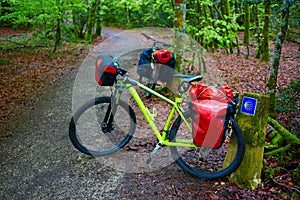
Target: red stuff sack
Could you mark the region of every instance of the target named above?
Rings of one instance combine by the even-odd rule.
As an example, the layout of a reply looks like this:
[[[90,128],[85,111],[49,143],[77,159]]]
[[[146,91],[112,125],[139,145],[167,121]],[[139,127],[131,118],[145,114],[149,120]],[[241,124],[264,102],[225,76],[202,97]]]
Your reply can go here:
[[[199,84],[197,85],[193,85],[190,91],[190,95],[192,99],[192,108],[194,112],[193,122],[194,145],[199,146],[216,149],[221,147],[225,139],[225,132],[228,125],[228,114],[227,116],[228,105],[232,104],[234,96],[231,88],[228,84],[224,84],[219,88],[209,87],[203,84]]]
[[[107,62],[103,62],[103,58],[99,57],[98,56],[96,63],[95,79],[100,86],[113,86],[114,82],[115,83],[117,75],[117,69],[114,65],[113,63],[112,63],[108,65],[104,64]]]

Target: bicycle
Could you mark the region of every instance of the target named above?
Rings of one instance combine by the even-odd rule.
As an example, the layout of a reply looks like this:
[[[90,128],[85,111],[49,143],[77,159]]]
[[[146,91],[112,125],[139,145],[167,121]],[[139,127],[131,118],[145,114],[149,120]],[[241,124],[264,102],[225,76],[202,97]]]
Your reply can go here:
[[[245,145],[242,131],[232,115],[229,119],[230,123],[229,130],[221,147],[217,149],[208,148],[196,146],[193,141],[192,125],[193,121],[193,112],[188,109],[190,101],[184,102],[184,95],[191,85],[203,79],[201,75],[194,76],[181,74],[174,74],[174,78],[180,79],[177,96],[174,101],[166,97],[138,82],[132,79],[128,74],[127,70],[119,66],[117,59],[113,59],[113,64],[116,68],[116,73],[110,96],[97,97],[85,103],[76,111],[71,119],[69,127],[69,137],[74,146],[81,152],[95,157],[109,155],[118,151],[126,145],[132,139],[136,126],[136,116],[134,111],[130,105],[121,99],[122,94],[126,89],[139,107],[141,111],[154,133],[158,141],[154,149],[149,156],[147,163],[150,163],[152,159],[158,152],[160,148],[169,147],[172,155],[178,165],[185,171],[191,175],[199,178],[212,179],[220,178],[228,175],[238,168],[243,158]],[[142,100],[137,92],[136,87],[148,92],[171,105],[171,110],[170,110],[162,132],[159,131],[150,112],[145,106]],[[227,166],[222,165],[225,157],[227,147],[230,141],[236,144],[236,150],[233,158]],[[94,125],[91,116],[96,116],[96,121]],[[99,58],[107,59],[106,55]],[[176,119],[172,125],[172,120]]]
[[[152,89],[153,90],[154,90],[157,84],[158,80],[162,80],[163,82],[167,82],[171,81],[159,75],[163,73],[162,70],[167,69],[167,71],[172,73],[172,68],[175,68],[175,59],[172,57],[170,57],[171,61],[168,60],[166,63],[160,63],[155,57],[154,53],[158,50],[162,50],[164,49],[156,44],[160,44],[164,47],[171,47],[171,45],[167,43],[160,41],[153,36],[149,36],[145,33],[141,33],[146,39],[154,41],[153,42],[152,48],[148,48],[144,49],[140,56],[139,65],[137,71],[139,75],[139,82],[143,83],[144,82],[147,87]],[[149,98],[151,97],[151,93],[147,92],[146,93],[146,97]],[[165,51],[170,54],[172,54],[167,50],[163,50]],[[146,63],[143,63],[144,60],[146,60]]]

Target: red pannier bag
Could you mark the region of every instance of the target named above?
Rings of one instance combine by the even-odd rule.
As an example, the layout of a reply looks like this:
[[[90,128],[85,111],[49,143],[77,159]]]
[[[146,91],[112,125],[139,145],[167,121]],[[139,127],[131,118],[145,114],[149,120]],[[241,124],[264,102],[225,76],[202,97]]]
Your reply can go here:
[[[231,88],[228,84],[224,84],[219,88],[209,87],[203,84],[200,84],[191,86],[190,94],[192,101],[192,108],[194,112],[193,120],[193,124],[194,144],[198,146],[216,149],[221,147],[225,139],[225,131],[228,125],[228,119],[226,119],[227,110],[229,104],[233,103],[234,96]]]
[[[106,65],[107,61],[104,61],[102,57],[98,57],[96,63],[95,78],[97,82],[100,86],[113,86],[114,82],[115,84],[117,73],[117,69],[114,65],[113,63]]]

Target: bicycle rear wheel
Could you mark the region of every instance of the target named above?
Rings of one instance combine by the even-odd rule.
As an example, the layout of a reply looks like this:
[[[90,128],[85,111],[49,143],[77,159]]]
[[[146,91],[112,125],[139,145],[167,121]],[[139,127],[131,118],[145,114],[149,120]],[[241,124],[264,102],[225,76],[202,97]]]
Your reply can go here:
[[[70,121],[69,130],[69,136],[73,145],[82,153],[94,156],[100,156],[113,153],[119,150],[127,144],[131,139],[135,130],[136,123],[136,119],[134,111],[128,104],[121,100],[117,106],[115,112],[113,112],[113,105],[110,97],[98,97],[87,102],[80,107],[75,113]]]
[[[227,134],[226,138],[223,144],[220,148],[216,149],[200,147],[198,148],[176,147],[170,147],[171,152],[178,165],[184,170],[193,176],[200,178],[211,179],[215,179],[224,177],[230,174],[238,168],[244,156],[245,147],[243,134],[240,128],[235,120],[231,118],[231,130]],[[175,133],[173,136],[173,141],[181,139],[189,139],[193,136],[184,122],[183,124],[180,115],[174,123],[172,128]],[[232,143],[229,145],[235,144],[236,149],[235,154],[230,156],[229,161],[227,165],[223,165],[226,156],[229,143]],[[190,123],[192,123],[192,118],[187,114],[187,118]]]

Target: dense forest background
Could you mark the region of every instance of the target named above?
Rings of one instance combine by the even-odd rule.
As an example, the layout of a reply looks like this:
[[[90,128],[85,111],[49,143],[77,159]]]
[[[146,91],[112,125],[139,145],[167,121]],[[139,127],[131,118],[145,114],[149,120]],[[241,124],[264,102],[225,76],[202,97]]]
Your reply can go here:
[[[123,28],[146,27],[168,27],[172,28],[174,26],[175,4],[173,0],[151,1],[140,0],[138,1],[128,0],[113,1],[101,0],[70,0],[64,1],[54,0],[46,1],[42,0],[38,1],[30,1],[20,0],[18,1],[2,0],[0,10],[1,15],[0,20],[2,26],[10,26],[16,28],[24,28],[32,30],[41,41],[41,43],[55,45],[55,50],[58,44],[70,41],[75,42],[83,41],[90,42],[95,38],[101,34],[101,27],[106,26]],[[268,45],[269,40],[274,38],[279,31],[282,20],[282,10],[288,2],[290,11],[289,18],[289,27],[286,38],[290,41],[294,41],[298,38],[299,18],[299,1],[261,0],[246,1],[226,0],[215,1],[209,0],[202,1],[196,0],[194,1],[186,1],[184,6],[186,23],[186,32],[190,34],[207,49],[213,49],[218,47],[227,48],[232,54],[233,50],[233,46],[237,46],[237,32],[242,30],[245,31],[244,44],[250,44],[250,39],[254,41],[251,43],[257,51],[257,57],[263,56],[263,60],[269,60]]]
[[[271,111],[275,116],[277,111],[285,111],[297,107],[299,79],[292,82],[282,94],[295,94],[291,96],[281,96],[276,99],[276,90],[281,90],[277,86],[277,81],[280,55],[283,42],[288,41],[300,44],[299,34],[300,2],[291,0],[247,0],[243,1],[229,0],[221,0],[217,1],[209,0],[202,1],[164,0],[160,1],[152,0],[148,1],[142,0],[137,1],[129,0],[112,1],[102,0],[69,0],[65,1],[59,0],[20,1],[2,0],[0,6],[0,16],[1,27],[11,27],[17,29],[27,30],[31,34],[23,34],[22,37],[8,36],[1,39],[1,49],[7,51],[22,48],[28,48],[41,47],[53,53],[68,44],[80,43],[89,44],[101,36],[101,31],[103,26],[115,27],[129,29],[140,27],[163,27],[174,28],[190,35],[207,51],[214,53],[216,49],[222,49],[228,54],[240,55],[240,48],[245,47],[248,51],[242,52],[242,56],[249,58],[250,51],[254,51],[251,56],[270,63],[270,75],[268,82],[268,87],[271,100]],[[299,130],[299,121],[288,129],[298,136]],[[4,57],[1,62],[5,64],[9,61]],[[274,55],[272,60],[270,56],[271,50]],[[275,45],[273,49],[269,49],[271,44]],[[289,106],[285,103],[288,98]]]
[[[1,73],[6,74],[15,72],[20,68],[13,66],[14,59],[22,52],[39,54],[41,58],[54,59],[52,65],[60,65],[62,60],[69,59],[75,61],[74,57],[78,56],[78,48],[81,53],[90,45],[101,38],[102,27],[113,27],[125,29],[131,29],[145,27],[159,27],[174,28],[189,35],[204,48],[204,50],[219,58],[231,55],[231,59],[241,59],[237,56],[247,59],[255,59],[255,64],[251,60],[251,65],[258,67],[267,66],[269,77],[265,77],[267,81],[268,93],[271,98],[271,107],[270,112],[272,117],[280,121],[284,126],[284,130],[280,128],[281,132],[287,132],[293,136],[286,139],[273,132],[273,136],[268,141],[273,143],[266,146],[275,147],[274,154],[270,153],[265,161],[280,163],[275,166],[265,166],[265,177],[272,178],[289,167],[294,181],[300,184],[299,169],[299,163],[292,161],[296,156],[299,160],[299,142],[294,138],[299,138],[300,126],[299,100],[300,94],[300,77],[295,78],[284,85],[278,85],[278,69],[280,72],[280,62],[290,58],[289,56],[281,57],[281,50],[284,42],[290,42],[294,45],[298,45],[298,55],[291,55],[299,61],[300,41],[300,2],[292,0],[206,0],[202,1],[178,0],[121,0],[117,1],[101,0],[40,0],[36,1],[28,0],[1,0],[0,5],[0,28],[7,27],[20,30],[22,34],[0,34],[0,45],[1,55],[0,59]],[[47,67],[42,66],[36,67],[41,61],[34,60],[35,64],[29,64],[28,69],[39,68],[39,73],[44,73]],[[13,89],[4,88],[1,92],[6,91],[8,95]],[[298,68],[300,63],[294,63]],[[273,120],[273,126],[278,125]],[[3,76],[1,80],[6,80]]]

